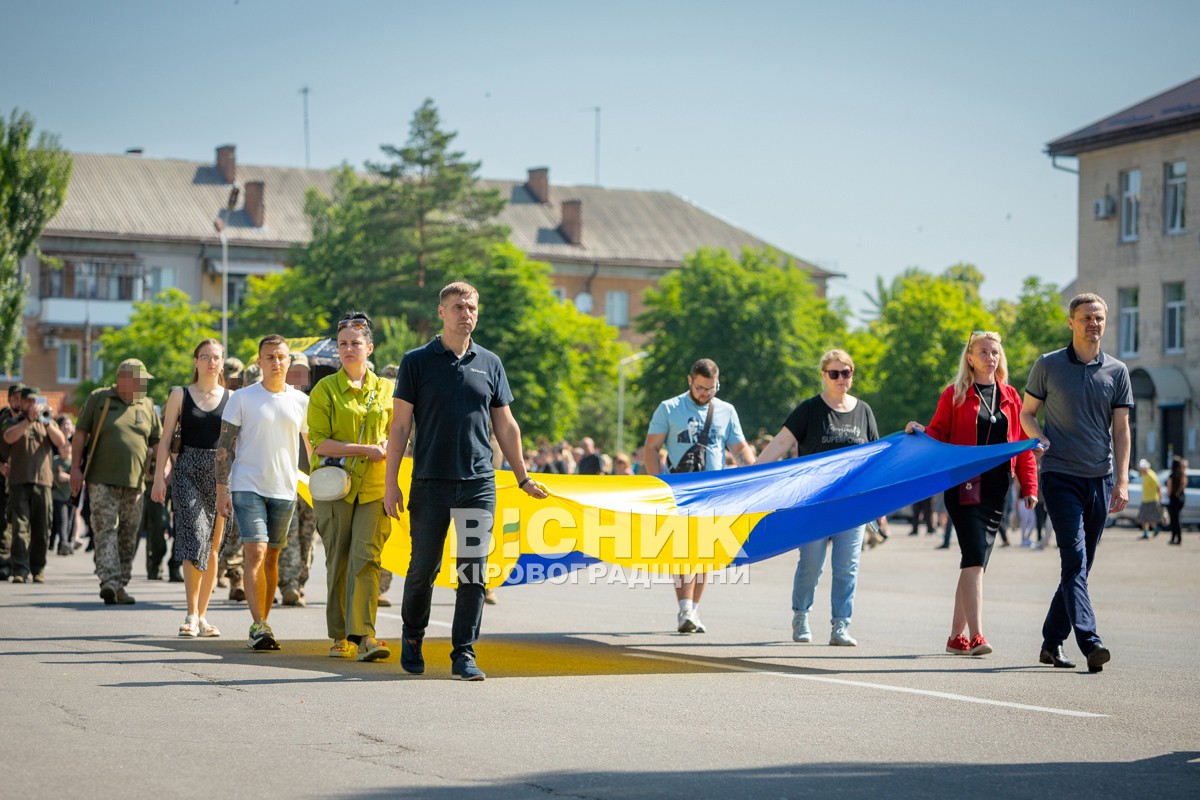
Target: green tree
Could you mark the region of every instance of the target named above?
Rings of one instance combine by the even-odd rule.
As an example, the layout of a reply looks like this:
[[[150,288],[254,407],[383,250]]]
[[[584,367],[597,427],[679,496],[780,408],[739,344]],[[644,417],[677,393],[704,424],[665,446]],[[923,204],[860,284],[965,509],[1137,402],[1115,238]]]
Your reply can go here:
[[[490,262],[462,272],[462,277],[480,290],[480,323],[475,337],[480,344],[502,355],[515,399],[514,409],[527,439],[545,436],[551,440],[588,435],[607,445],[615,438],[617,363],[629,350],[617,340],[616,329],[557,300],[552,296],[549,264],[531,261],[516,247],[507,243],[492,247]]]
[[[329,323],[350,308],[367,311],[375,323],[375,366],[397,363],[404,352],[427,341],[442,328],[436,313],[439,289],[453,280],[468,280],[481,291],[481,319],[477,340],[503,357],[516,399],[516,411],[526,437],[574,435],[579,428],[602,439],[601,431],[592,430],[602,409],[608,408],[607,430],[615,424],[616,363],[629,350],[617,342],[616,330],[553,299],[548,265],[530,261],[507,241],[507,229],[493,222],[505,203],[497,191],[477,188],[478,163],[449,148],[456,134],[441,131],[433,101],[427,101],[415,113],[406,147],[382,146],[388,162],[368,165],[369,175],[359,176],[347,166],[340,167],[330,196],[310,190],[306,209],[314,230],[311,243],[291,258],[293,266],[283,275],[252,282],[237,324],[247,335],[271,329],[290,336],[330,334]]]
[[[65,200],[72,164],[71,157],[59,147],[58,137],[42,131],[33,145],[34,119],[28,114],[14,109],[7,121],[0,117],[0,372],[9,372],[25,352],[25,338],[22,334],[22,321],[29,278],[20,271],[21,260],[36,250],[36,244],[45,226],[57,213]]]
[[[879,318],[869,326],[869,334],[881,343],[879,348],[871,348],[867,341],[859,340],[865,353],[876,359],[869,382],[865,378],[856,388],[873,408],[881,435],[900,430],[908,420],[929,421],[941,390],[953,380],[966,339],[971,331],[993,327],[993,318],[980,302],[977,282],[965,278],[964,265],[956,265],[939,277],[917,270],[910,270],[895,279]]]
[[[150,301],[135,302],[133,313],[127,326],[108,330],[100,336],[100,356],[105,366],[104,381],[81,387],[79,399],[80,405],[94,386],[115,383],[117,366],[126,358],[139,358],[145,363],[148,371],[156,377],[148,385],[148,392],[157,404],[164,404],[172,387],[190,384],[193,367],[192,353],[199,342],[206,338],[219,339],[220,312],[203,303],[191,304],[188,295],[176,288],[169,288]]]
[[[283,272],[249,277],[247,289],[230,330],[229,355],[236,355],[247,363],[256,355],[258,339],[270,333],[276,333],[291,338],[328,335],[330,323],[327,308],[303,282],[303,278],[296,268],[289,268]]]
[[[490,262],[491,247],[506,241],[508,230],[494,221],[505,205],[498,191],[478,188],[479,162],[466,161],[463,153],[450,149],[456,133],[442,131],[436,107],[429,99],[414,114],[406,146],[381,145],[386,162],[367,162],[368,175],[362,178],[345,166],[339,171],[333,194],[329,198],[311,191],[306,209],[313,224],[313,240],[296,261],[301,287],[323,303],[331,317],[361,304],[364,297],[372,298],[371,314],[405,319],[424,338],[440,329],[435,313],[438,293],[443,286],[468,271],[475,272]]]
[[[639,331],[654,335],[647,348],[649,355],[636,385],[646,401],[638,415],[644,427],[657,402],[685,391],[687,371],[698,358],[712,358],[721,370],[721,398],[736,405],[746,436],[752,437],[761,429],[775,432],[798,401],[819,391],[818,363],[821,354],[831,346],[841,346],[846,334],[845,320],[818,296],[809,274],[773,250],[744,250],[738,259],[725,250],[703,249],[687,256],[683,268],[663,278],[658,288],[646,291],[646,309],[636,322]]]
[[[1009,382],[1019,390],[1023,390],[1033,364],[1041,354],[1064,347],[1070,339],[1066,313],[1062,307],[1058,286],[1030,275],[1023,283],[1021,292],[1016,304],[1001,300],[993,310],[1000,331],[1004,337],[1005,352],[1009,367]]]

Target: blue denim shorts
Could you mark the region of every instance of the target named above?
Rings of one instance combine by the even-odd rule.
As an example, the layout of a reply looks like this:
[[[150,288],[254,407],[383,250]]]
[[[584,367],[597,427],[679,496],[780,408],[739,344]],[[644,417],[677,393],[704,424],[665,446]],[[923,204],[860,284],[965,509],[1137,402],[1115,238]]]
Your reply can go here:
[[[235,491],[232,495],[232,501],[238,525],[240,540],[244,543],[267,543],[270,549],[281,549],[286,546],[288,530],[296,499],[281,499],[264,497],[253,492]]]

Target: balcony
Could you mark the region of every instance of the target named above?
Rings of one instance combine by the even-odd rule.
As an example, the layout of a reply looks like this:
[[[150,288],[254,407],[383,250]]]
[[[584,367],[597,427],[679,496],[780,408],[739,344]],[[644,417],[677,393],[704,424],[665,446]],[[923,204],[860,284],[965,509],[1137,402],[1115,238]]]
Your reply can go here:
[[[39,324],[76,327],[81,327],[87,322],[96,327],[121,327],[127,325],[133,312],[133,302],[128,300],[105,300],[74,298],[43,298],[37,301],[38,308],[34,314]]]

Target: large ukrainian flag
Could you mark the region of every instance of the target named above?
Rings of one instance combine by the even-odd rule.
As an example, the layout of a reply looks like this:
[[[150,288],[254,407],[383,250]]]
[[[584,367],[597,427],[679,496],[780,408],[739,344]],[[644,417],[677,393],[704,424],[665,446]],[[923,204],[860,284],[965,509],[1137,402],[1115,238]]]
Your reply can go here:
[[[947,445],[922,434],[897,433],[877,441],[816,456],[713,472],[633,476],[535,475],[551,496],[537,501],[518,488],[512,471],[496,471],[497,503],[488,564],[488,586],[517,585],[560,575],[597,561],[659,575],[696,574],[766,559],[879,517],[947,489],[1037,446],[1036,440],[980,447]],[[382,558],[383,567],[402,577],[407,569],[411,543],[407,514],[394,521]],[[455,586],[456,534],[450,530],[438,585]],[[411,474],[411,460],[406,458],[398,478],[407,500]]]

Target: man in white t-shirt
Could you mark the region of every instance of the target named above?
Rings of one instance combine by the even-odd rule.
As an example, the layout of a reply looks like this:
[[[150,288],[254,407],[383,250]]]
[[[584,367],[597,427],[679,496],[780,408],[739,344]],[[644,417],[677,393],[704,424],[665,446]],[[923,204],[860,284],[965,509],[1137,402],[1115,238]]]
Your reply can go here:
[[[259,341],[257,362],[263,379],[234,393],[226,403],[217,450],[216,473],[217,509],[224,517],[236,512],[239,533],[244,549],[243,579],[247,602],[252,618],[247,646],[258,651],[281,649],[267,622],[278,580],[278,559],[287,539],[287,533],[294,507],[298,477],[299,444],[302,436],[306,447],[311,451],[307,436],[307,395],[285,383],[291,357],[285,338],[273,333]]]

